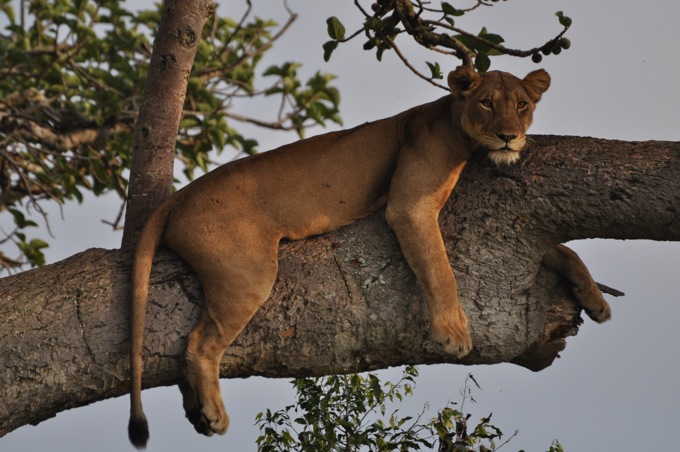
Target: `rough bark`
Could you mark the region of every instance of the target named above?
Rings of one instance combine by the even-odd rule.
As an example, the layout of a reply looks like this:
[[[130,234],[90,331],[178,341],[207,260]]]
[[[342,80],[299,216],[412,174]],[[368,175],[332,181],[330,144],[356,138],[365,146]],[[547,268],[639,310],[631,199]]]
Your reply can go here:
[[[214,12],[215,6],[212,0],[179,1],[167,0],[164,4],[163,15],[154,44],[147,81],[135,125],[127,207],[122,246],[126,248],[134,244],[136,233],[163,199],[169,196],[172,190],[173,174],[177,132],[182,114],[188,81],[204,25],[210,15]]]
[[[590,237],[667,240],[680,240],[680,143],[655,142],[637,143],[551,136],[535,137],[520,166],[499,168],[477,157],[469,165],[439,221],[458,280],[462,302],[468,314],[475,347],[471,354],[458,362],[427,340],[426,305],[381,211],[342,230],[316,238],[281,245],[279,277],[270,298],[222,359],[222,377],[257,375],[287,377],[361,371],[408,363],[457,363],[466,364],[513,362],[536,371],[549,365],[565,346],[565,337],[575,334],[580,323],[579,310],[563,282],[539,265],[543,251],[553,243]],[[0,280],[0,396],[0,436],[24,424],[40,422],[60,411],[128,392],[128,257],[123,251],[92,249],[50,266]],[[145,387],[173,384],[182,378],[185,337],[200,312],[200,288],[189,270],[168,252],[160,252],[153,270],[145,342]]]

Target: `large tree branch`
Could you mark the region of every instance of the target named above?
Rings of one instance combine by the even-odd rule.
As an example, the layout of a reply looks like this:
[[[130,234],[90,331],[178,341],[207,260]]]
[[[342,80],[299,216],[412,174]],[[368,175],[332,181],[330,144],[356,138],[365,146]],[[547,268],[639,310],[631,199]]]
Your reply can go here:
[[[459,362],[463,364],[513,362],[537,371],[549,365],[566,344],[564,338],[575,333],[580,322],[579,310],[562,281],[539,265],[543,251],[553,243],[588,237],[680,240],[680,143],[655,142],[635,143],[568,137],[535,137],[520,166],[499,169],[480,156],[469,164],[441,217],[441,228],[458,278],[461,300],[468,314],[475,349],[460,362],[427,340],[426,304],[380,212],[339,231],[313,239],[282,244],[279,277],[269,300],[222,358],[222,377],[257,375],[284,377],[360,371],[402,364]],[[128,392],[128,256],[122,252],[93,249],[53,265],[0,280],[0,382],[0,436],[27,423],[37,423],[63,410]],[[153,270],[145,342],[145,386],[171,385],[182,378],[185,337],[200,312],[199,286],[188,269],[168,253],[160,253]]]

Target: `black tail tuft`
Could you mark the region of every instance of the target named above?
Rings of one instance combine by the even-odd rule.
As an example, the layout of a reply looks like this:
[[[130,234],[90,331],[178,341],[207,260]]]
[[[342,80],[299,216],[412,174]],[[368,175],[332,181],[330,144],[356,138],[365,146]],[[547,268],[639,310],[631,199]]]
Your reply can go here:
[[[146,418],[144,417],[139,418],[131,417],[129,421],[128,428],[128,433],[129,439],[133,446],[138,450],[145,449],[149,438],[149,434],[148,425]]]

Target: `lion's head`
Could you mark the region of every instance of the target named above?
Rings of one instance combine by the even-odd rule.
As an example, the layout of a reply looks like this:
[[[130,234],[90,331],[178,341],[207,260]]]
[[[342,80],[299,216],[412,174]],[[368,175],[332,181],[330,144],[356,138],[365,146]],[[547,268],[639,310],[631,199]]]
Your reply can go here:
[[[454,97],[462,102],[461,125],[464,131],[482,147],[488,150],[490,159],[498,164],[507,164],[515,162],[519,157],[526,141],[526,132],[532,122],[535,105],[550,85],[550,75],[542,69],[531,72],[522,80],[506,72],[492,71],[481,75],[468,67],[459,67],[448,75],[448,83]]]

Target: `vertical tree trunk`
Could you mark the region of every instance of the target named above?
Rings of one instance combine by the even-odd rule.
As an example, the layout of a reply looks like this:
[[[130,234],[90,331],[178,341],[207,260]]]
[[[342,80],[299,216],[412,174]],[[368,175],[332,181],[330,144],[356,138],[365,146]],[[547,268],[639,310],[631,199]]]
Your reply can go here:
[[[122,247],[127,249],[134,245],[136,233],[164,198],[171,195],[176,139],[183,108],[188,81],[203,28],[209,16],[214,13],[215,5],[211,0],[166,0],[160,25],[154,44],[147,81],[135,126],[130,178]]]

